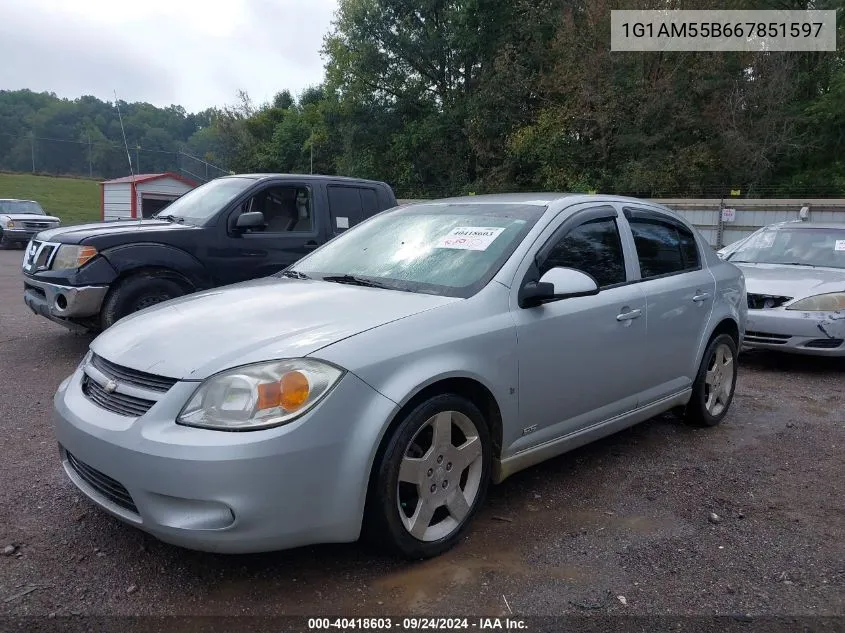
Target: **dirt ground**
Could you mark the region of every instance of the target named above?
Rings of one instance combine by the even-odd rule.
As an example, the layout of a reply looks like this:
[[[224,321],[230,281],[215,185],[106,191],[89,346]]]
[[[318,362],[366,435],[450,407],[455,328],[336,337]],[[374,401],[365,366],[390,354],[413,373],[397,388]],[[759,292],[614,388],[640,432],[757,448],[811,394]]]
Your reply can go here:
[[[0,616],[137,615],[333,615],[370,617],[380,615],[652,615],[695,616],[719,614],[806,616],[845,616],[845,363],[759,353],[742,355],[736,396],[730,414],[720,427],[698,431],[670,416],[663,416],[518,474],[493,489],[465,541],[447,555],[422,563],[399,562],[356,544],[320,546],[263,555],[227,556],[192,552],[161,543],[92,507],[67,479],[60,466],[50,424],[52,393],[83,355],[90,340],[34,315],[22,304],[21,251],[0,251],[0,553],[0,604]]]

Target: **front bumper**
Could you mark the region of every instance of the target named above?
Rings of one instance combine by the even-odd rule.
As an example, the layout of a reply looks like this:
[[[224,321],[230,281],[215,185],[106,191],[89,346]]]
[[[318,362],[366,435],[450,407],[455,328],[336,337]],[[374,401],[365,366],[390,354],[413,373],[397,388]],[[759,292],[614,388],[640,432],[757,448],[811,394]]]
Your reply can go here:
[[[66,473],[82,492],[104,510],[166,542],[198,550],[233,553],[269,551],[316,543],[355,541],[359,536],[371,465],[382,433],[397,406],[352,374],[346,374],[325,399],[303,417],[287,425],[262,431],[226,432],[180,426],[173,421],[199,384],[195,382],[178,382],[140,418],[125,417],[98,407],[81,392],[82,370],[78,370],[58,388],[54,401],[54,424]],[[122,494],[115,484],[123,488],[131,503],[119,502]]]
[[[101,309],[102,303],[108,290],[108,286],[66,286],[42,281],[30,276],[25,276],[24,302],[34,312],[52,320],[65,324],[67,319],[85,318],[97,315]]]
[[[2,237],[4,240],[11,241],[27,242],[33,238],[36,234],[45,229],[41,228],[33,229],[20,228],[22,229],[2,229]]]
[[[766,349],[807,355],[828,356],[845,356],[845,311],[831,312],[813,312],[781,309],[753,310],[749,309],[746,333],[743,346],[750,349]]]

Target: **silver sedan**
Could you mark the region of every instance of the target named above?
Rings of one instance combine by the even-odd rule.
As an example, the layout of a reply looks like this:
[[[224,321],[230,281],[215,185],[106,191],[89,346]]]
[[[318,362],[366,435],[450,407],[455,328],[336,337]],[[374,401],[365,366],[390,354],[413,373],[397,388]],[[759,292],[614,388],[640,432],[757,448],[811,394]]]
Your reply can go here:
[[[766,349],[818,356],[845,356],[845,224],[797,222],[776,223],[762,228],[743,240],[721,250],[719,255],[742,269],[746,278],[749,312],[745,346],[754,349]]]
[[[740,269],[720,259],[693,228],[666,208],[636,200],[592,195],[522,194],[470,197],[409,205],[382,213],[348,231],[274,277],[191,295],[132,314],[98,337],[76,371],[62,383],[55,397],[55,429],[66,474],[86,496],[111,514],[170,543],[213,552],[252,552],[358,539],[362,533],[403,556],[420,559],[442,553],[458,541],[482,503],[489,483],[670,409],[681,411],[692,424],[718,425],[731,405],[746,316],[745,286]]]

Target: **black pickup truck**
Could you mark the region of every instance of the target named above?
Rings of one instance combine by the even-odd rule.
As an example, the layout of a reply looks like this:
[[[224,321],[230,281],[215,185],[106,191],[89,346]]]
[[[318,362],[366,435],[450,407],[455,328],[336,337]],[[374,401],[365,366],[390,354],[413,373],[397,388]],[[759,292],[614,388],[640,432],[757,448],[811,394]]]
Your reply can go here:
[[[308,175],[251,174],[222,177],[209,182],[181,196],[152,219],[105,222],[42,231],[30,241],[23,259],[24,300],[33,312],[75,330],[97,331],[108,327],[122,317],[156,303],[199,290],[266,276],[278,272],[350,227],[379,212],[398,205],[392,189],[386,183],[350,178]]]

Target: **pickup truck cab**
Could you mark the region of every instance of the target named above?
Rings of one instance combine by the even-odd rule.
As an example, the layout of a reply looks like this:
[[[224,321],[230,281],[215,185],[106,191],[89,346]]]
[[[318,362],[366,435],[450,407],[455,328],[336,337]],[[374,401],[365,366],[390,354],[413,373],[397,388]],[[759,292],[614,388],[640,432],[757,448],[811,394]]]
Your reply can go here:
[[[60,219],[52,216],[48,216],[38,202],[32,200],[10,199],[0,199],[0,248],[8,248],[15,244],[23,247],[37,233],[45,229],[59,227]]]
[[[181,196],[152,219],[105,222],[42,231],[30,242],[23,259],[24,301],[33,312],[75,330],[101,331],[128,314],[167,300],[196,291],[267,276],[290,265],[350,227],[383,210],[398,205],[391,187],[382,182],[330,176],[265,174],[247,174],[217,178]]]

